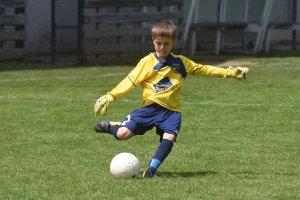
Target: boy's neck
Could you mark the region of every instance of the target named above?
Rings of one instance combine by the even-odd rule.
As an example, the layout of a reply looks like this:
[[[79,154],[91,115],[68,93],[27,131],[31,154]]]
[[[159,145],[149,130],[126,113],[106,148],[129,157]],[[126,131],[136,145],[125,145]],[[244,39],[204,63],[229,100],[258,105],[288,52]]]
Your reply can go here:
[[[170,54],[169,54],[165,57],[161,58],[160,56],[159,58],[159,54],[155,52],[156,57],[158,58],[160,62],[166,62],[166,61]]]

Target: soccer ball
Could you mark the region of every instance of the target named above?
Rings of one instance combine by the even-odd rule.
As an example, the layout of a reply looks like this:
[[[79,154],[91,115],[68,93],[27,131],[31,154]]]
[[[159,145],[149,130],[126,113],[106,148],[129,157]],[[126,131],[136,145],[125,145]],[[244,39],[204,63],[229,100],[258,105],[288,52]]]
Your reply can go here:
[[[140,163],[138,159],[133,154],[125,152],[124,152],[116,155],[112,160],[110,164],[110,171],[114,178],[137,178],[140,172]]]

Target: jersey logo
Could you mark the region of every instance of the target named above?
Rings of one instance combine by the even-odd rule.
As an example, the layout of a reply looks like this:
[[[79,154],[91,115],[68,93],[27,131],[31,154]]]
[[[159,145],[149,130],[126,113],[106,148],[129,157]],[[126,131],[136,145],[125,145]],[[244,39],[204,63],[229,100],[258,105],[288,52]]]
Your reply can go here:
[[[173,64],[172,66],[172,70],[176,73],[178,73],[180,68],[180,64]]]
[[[173,86],[173,85],[168,77],[166,77],[160,80],[160,81],[155,84],[154,83],[154,87],[157,93],[165,90]]]

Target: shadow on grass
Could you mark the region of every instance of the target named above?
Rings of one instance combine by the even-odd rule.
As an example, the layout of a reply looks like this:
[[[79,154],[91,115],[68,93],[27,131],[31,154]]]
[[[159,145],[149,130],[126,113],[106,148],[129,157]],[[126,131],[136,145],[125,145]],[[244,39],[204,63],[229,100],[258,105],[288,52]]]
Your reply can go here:
[[[219,172],[213,171],[195,171],[191,172],[164,172],[160,174],[164,177],[171,178],[179,178],[177,177],[186,178],[197,177],[202,176],[206,176],[215,175],[219,174]],[[229,174],[236,175],[244,175],[257,176],[266,175],[266,173],[253,172],[249,171],[244,171],[240,172],[229,172]],[[298,176],[298,174],[290,173],[276,173],[273,175],[278,176]]]
[[[214,175],[218,174],[218,172],[212,171],[194,171],[192,172],[164,172],[160,174],[164,177],[173,178],[181,177],[184,178],[196,177],[201,176],[205,176]]]

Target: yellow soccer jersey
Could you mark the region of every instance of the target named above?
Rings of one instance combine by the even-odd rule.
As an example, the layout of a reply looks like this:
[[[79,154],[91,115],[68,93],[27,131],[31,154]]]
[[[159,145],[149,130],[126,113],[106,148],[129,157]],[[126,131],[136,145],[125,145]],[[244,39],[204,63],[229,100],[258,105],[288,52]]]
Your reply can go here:
[[[231,76],[231,72],[227,69],[220,68],[207,65],[198,64],[181,55],[170,54],[165,62],[162,62],[156,53],[150,53],[149,55],[140,60],[136,67],[129,73],[127,77],[120,82],[112,91],[107,93],[116,98],[121,98],[136,86],[140,84],[143,90],[143,98],[142,107],[152,104],[154,102],[170,110],[180,112],[181,108],[180,103],[180,89],[187,75],[206,76],[228,77]]]

